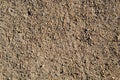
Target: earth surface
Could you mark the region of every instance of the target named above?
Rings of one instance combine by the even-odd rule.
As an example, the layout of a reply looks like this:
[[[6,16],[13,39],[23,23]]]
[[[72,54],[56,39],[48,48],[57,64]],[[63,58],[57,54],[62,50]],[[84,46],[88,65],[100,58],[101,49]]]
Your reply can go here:
[[[0,0],[0,80],[120,80],[120,0]]]

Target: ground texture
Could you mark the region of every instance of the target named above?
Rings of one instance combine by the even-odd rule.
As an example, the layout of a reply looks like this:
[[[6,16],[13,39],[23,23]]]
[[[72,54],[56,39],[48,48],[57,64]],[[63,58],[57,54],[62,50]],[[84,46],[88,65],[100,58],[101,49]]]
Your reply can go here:
[[[120,80],[120,0],[0,0],[0,80]]]

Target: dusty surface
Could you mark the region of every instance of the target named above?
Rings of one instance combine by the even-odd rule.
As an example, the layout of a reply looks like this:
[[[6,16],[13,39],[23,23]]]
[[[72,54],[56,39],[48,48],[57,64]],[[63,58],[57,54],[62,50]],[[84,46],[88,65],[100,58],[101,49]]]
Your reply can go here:
[[[0,0],[0,80],[120,80],[120,0]]]

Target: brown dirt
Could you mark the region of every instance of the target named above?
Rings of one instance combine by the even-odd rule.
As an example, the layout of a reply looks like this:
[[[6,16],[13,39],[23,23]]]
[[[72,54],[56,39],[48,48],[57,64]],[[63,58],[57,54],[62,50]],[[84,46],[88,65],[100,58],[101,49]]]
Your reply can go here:
[[[120,0],[0,0],[0,80],[120,80]]]

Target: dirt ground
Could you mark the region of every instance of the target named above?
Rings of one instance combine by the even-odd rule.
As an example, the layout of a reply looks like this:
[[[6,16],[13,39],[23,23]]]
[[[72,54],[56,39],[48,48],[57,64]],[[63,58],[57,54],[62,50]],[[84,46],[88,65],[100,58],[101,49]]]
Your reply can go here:
[[[0,80],[120,80],[120,0],[0,0]]]

